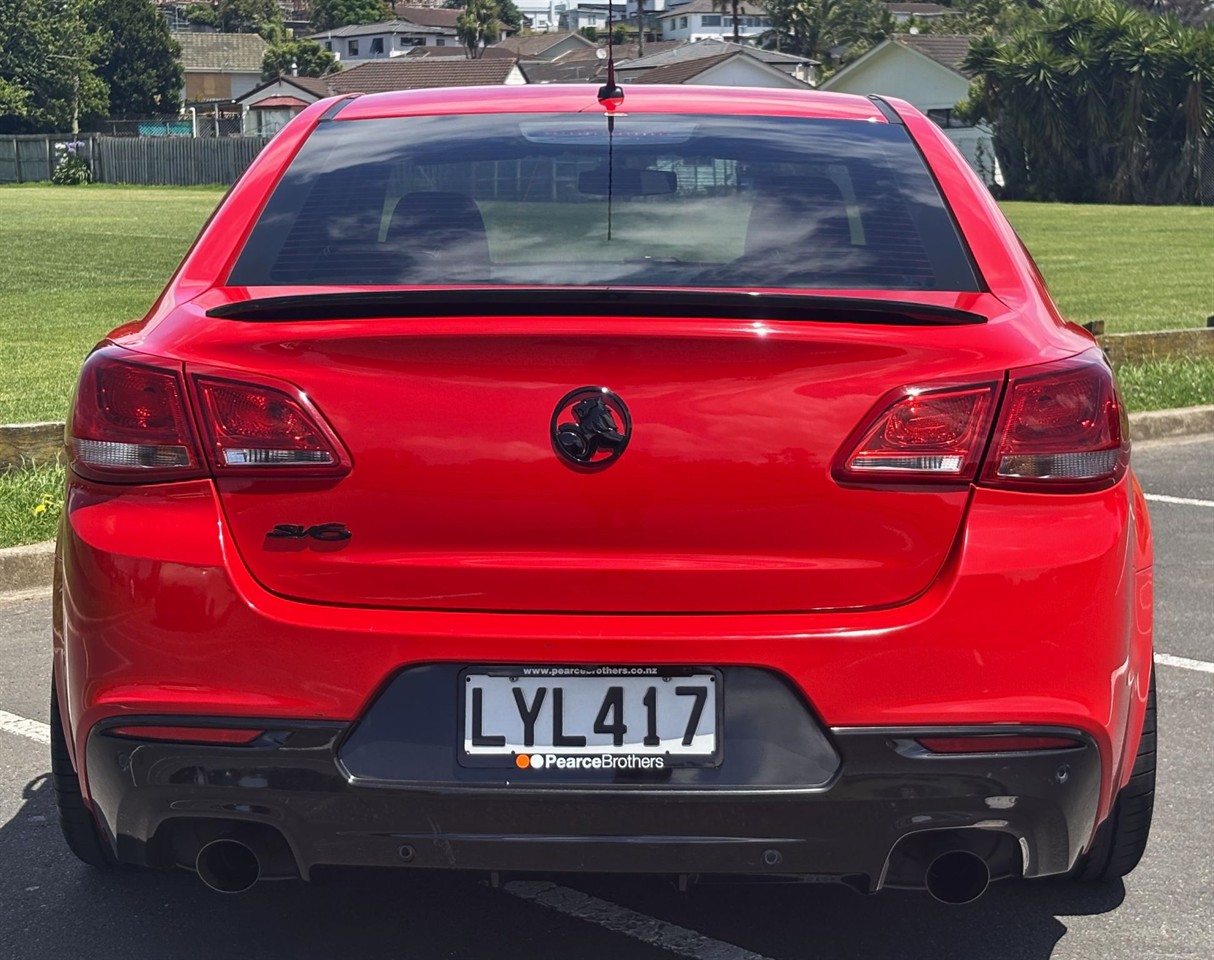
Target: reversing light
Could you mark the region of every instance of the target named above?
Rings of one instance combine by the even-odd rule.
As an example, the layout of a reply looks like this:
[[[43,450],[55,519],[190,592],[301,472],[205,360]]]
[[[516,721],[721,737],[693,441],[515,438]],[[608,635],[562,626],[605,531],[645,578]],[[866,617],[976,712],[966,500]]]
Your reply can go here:
[[[195,381],[201,403],[203,424],[208,436],[211,458],[217,474],[281,469],[292,473],[309,472],[322,473],[345,472],[338,447],[303,401],[281,390],[262,385],[200,376]]]
[[[968,481],[975,475],[992,419],[996,384],[986,383],[954,389],[910,390],[886,407],[836,467],[836,476],[845,480],[927,482]]]

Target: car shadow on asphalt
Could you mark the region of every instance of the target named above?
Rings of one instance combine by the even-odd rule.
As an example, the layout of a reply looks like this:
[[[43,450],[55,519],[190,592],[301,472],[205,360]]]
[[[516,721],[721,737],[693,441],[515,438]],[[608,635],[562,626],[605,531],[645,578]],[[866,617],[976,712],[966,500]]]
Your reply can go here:
[[[566,960],[659,960],[674,954],[490,888],[482,877],[396,870],[335,872],[323,883],[266,882],[237,897],[211,892],[189,871],[92,870],[73,859],[59,835],[49,775],[28,782],[19,811],[0,827],[0,958],[31,960],[84,956],[94,960],[215,960],[219,958],[326,958],[333,957],[488,960],[559,958]],[[770,958],[896,960],[1048,960],[1067,929],[1063,918],[1113,911],[1125,898],[1122,884],[1079,885],[1059,881],[998,883],[976,904],[958,908],[935,903],[925,894],[895,891],[868,898],[834,885],[694,885],[684,893],[660,878],[600,877],[552,878],[598,898]]]

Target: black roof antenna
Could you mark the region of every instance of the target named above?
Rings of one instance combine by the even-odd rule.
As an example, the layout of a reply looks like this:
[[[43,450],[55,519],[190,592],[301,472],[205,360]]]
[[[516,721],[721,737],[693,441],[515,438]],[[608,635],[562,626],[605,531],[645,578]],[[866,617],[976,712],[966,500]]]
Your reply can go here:
[[[598,100],[610,111],[615,109],[624,100],[624,92],[616,81],[613,46],[614,10],[614,0],[608,0],[608,16],[607,75],[605,84],[598,90]]]

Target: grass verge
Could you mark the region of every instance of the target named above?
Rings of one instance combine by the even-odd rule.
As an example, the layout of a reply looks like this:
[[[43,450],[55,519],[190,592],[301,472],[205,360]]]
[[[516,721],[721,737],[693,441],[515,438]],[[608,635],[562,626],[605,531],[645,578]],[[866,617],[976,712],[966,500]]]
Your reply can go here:
[[[1126,406],[1131,412],[1193,406],[1214,403],[1214,358],[1200,357],[1184,357],[1148,360],[1120,366],[1117,371],[1118,383]]]
[[[54,538],[61,514],[64,479],[64,468],[54,465],[33,465],[0,473],[0,548],[44,541]]]

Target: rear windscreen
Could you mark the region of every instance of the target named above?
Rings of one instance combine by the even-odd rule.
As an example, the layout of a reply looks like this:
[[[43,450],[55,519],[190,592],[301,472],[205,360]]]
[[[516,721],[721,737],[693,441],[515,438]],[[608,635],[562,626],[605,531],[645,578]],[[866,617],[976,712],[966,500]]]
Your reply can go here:
[[[323,122],[303,146],[270,199],[229,278],[230,285],[508,285],[813,288],[975,291],[979,288],[971,263],[934,182],[904,127],[884,123],[794,118],[640,114],[615,117],[529,114],[433,116]]]

